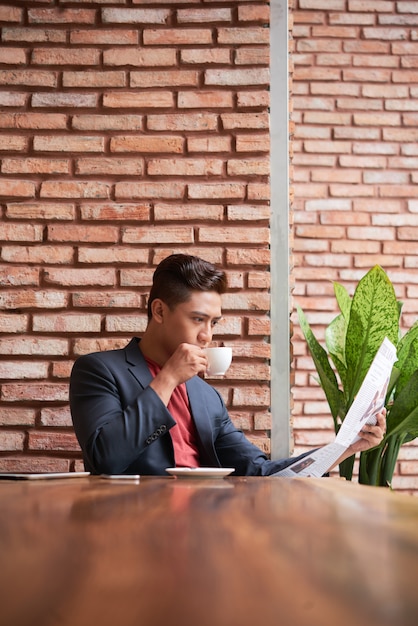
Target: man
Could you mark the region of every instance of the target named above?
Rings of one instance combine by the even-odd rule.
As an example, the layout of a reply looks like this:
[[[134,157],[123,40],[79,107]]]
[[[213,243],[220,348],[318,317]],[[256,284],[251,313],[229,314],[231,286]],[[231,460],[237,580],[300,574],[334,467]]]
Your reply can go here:
[[[162,261],[156,269],[148,303],[148,324],[142,339],[133,338],[125,348],[82,356],[74,363],[70,384],[70,404],[74,428],[83,453],[85,469],[95,474],[124,474],[167,475],[165,469],[169,467],[234,467],[236,475],[269,475],[287,466],[298,458],[271,461],[234,426],[219,393],[201,378],[208,364],[204,349],[211,341],[214,327],[221,318],[221,296],[226,290],[226,274],[208,262],[195,256],[174,254]],[[366,426],[361,439],[349,449],[344,457],[380,444],[385,428],[385,416],[379,413],[377,426]]]

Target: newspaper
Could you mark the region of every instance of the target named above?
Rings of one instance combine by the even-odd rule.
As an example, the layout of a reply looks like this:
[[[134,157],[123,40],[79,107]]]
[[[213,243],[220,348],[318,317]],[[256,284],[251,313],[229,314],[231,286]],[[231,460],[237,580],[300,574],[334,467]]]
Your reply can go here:
[[[308,477],[319,477],[328,472],[344,453],[350,445],[359,439],[359,434],[365,423],[376,424],[376,415],[384,406],[387,389],[393,365],[397,359],[395,346],[385,337],[364,379],[360,389],[345,418],[334,441],[306,456],[273,475],[287,477],[303,476]]]

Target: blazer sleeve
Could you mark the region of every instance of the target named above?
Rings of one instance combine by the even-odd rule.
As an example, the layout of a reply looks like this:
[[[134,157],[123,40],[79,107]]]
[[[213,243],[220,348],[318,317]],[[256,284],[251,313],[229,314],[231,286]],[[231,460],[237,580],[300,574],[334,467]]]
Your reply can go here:
[[[201,398],[210,408],[210,418],[212,429],[214,450],[221,466],[235,468],[235,475],[248,476],[252,475],[261,476],[273,474],[309,454],[309,452],[296,457],[280,459],[271,461],[263,451],[247,439],[244,433],[235,427],[220,395],[214,388],[201,385]]]
[[[83,452],[86,469],[95,473],[122,473],[140,457],[154,441],[168,432],[175,422],[165,405],[150,386],[143,387],[132,375],[127,375],[126,365],[103,357],[99,352],[77,358],[72,370],[70,382],[70,408],[75,432]]]

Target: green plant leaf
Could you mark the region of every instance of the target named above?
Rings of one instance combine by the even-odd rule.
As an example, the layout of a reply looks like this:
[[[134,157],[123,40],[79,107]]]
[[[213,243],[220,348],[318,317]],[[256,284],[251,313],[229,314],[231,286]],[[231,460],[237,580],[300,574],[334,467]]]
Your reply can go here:
[[[408,434],[418,436],[418,369],[411,376],[393,403],[390,407],[387,417],[387,437],[395,435]]]
[[[394,397],[396,398],[402,390],[413,373],[418,367],[418,322],[415,323],[399,341],[397,353],[398,359],[396,366],[400,373],[399,378],[396,385]]]
[[[342,314],[340,314],[329,324],[325,331],[325,341],[328,352],[337,358],[337,360],[345,365],[345,347],[346,331],[347,327],[346,320]]]
[[[318,374],[321,386],[323,389],[327,399],[334,422],[334,426],[336,426],[342,398],[342,394],[338,387],[338,382],[334,372],[330,365],[326,351],[319,343],[315,337],[305,316],[301,308],[297,307],[299,323],[306,340]]]
[[[360,280],[356,288],[351,305],[349,322],[347,328],[345,353],[347,366],[346,390],[348,399],[348,409],[358,391],[376,353],[386,336],[396,346],[398,341],[399,331],[399,310],[393,286],[383,269],[379,266],[375,266]]]
[[[334,291],[338,305],[342,314],[347,321],[348,322],[350,316],[350,312],[352,300],[346,288],[342,285],[334,281]]]

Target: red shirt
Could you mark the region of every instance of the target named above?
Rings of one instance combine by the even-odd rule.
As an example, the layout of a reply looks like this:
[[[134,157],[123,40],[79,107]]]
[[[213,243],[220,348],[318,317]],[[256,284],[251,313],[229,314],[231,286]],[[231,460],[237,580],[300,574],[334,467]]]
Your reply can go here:
[[[175,459],[175,463],[177,467],[199,467],[199,456],[197,444],[197,434],[195,425],[191,415],[185,382],[174,389],[167,407],[177,424],[169,430],[173,443]],[[158,364],[144,357],[151,373],[154,378],[162,368]]]

